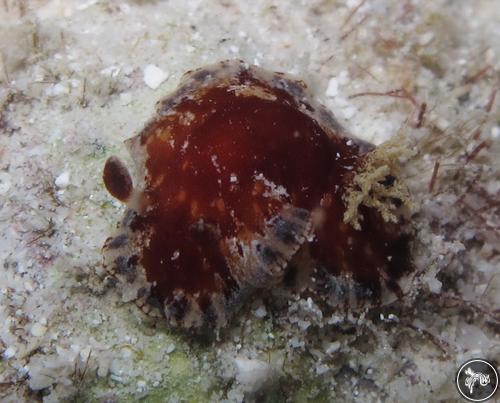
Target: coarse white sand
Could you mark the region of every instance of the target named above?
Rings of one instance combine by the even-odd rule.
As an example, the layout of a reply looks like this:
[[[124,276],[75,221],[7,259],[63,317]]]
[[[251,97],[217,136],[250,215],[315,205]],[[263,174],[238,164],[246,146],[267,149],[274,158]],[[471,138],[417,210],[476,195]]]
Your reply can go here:
[[[279,1],[209,0],[129,1],[105,0],[6,0],[0,3],[0,401],[168,402],[315,401],[458,401],[454,378],[458,366],[469,357],[500,358],[499,322],[500,294],[499,196],[500,192],[500,100],[495,98],[500,76],[500,6],[497,0],[323,0]],[[414,299],[364,312],[322,311],[311,298],[255,300],[216,341],[204,342],[150,324],[133,303],[123,303],[117,290],[103,283],[101,247],[125,209],[104,190],[100,174],[107,156],[116,155],[133,165],[121,141],[133,136],[153,114],[155,102],[175,88],[184,71],[221,60],[233,58],[300,77],[351,133],[378,145],[400,132],[413,152],[401,168],[414,197],[418,250],[414,260],[422,274],[414,284]],[[419,129],[419,110],[425,101],[427,107]]]

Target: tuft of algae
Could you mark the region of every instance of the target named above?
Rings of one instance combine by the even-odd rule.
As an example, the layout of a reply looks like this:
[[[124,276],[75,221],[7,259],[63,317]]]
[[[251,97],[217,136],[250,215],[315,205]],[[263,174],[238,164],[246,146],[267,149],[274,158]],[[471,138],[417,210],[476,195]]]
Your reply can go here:
[[[344,197],[346,208],[344,215],[344,222],[350,224],[357,230],[361,230],[359,209],[360,205],[375,208],[386,222],[398,223],[398,216],[397,212],[405,208],[409,210],[413,209],[408,189],[401,179],[401,168],[400,163],[401,159],[410,157],[412,153],[401,133],[381,145],[368,154],[348,188]],[[394,201],[399,199],[400,203],[395,205]]]

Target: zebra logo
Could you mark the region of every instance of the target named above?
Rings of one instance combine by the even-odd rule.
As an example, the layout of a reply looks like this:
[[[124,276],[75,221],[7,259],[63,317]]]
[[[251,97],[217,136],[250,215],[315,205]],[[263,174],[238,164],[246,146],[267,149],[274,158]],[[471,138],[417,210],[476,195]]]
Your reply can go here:
[[[493,397],[498,387],[498,373],[494,365],[486,360],[478,359],[472,359],[463,364],[457,373],[456,384],[459,392],[466,400],[474,402],[483,402]]]

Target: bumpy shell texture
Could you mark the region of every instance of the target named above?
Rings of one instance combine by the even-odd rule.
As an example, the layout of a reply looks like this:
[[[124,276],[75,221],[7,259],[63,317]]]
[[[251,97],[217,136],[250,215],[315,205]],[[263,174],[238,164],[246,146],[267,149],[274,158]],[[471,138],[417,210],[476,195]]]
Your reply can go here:
[[[131,174],[119,159],[110,156],[104,168],[103,179],[109,192],[127,205],[127,210],[115,236],[108,238],[104,246],[104,263],[109,273],[123,285],[123,299],[136,301],[147,313],[164,316],[171,326],[195,329],[225,326],[242,303],[260,290],[280,286],[291,270],[302,270],[293,262],[299,252],[306,257],[324,274],[330,277],[326,293],[346,293],[346,281],[353,282],[355,293],[377,299],[385,286],[397,294],[401,292],[397,282],[411,267],[409,256],[409,237],[395,224],[386,223],[373,208],[360,207],[361,225],[356,229],[344,222],[346,190],[372,146],[349,137],[326,109],[314,102],[303,82],[236,61],[228,61],[186,73],[178,90],[157,104],[156,115],[138,135],[125,142],[136,164],[137,180],[134,187]]]

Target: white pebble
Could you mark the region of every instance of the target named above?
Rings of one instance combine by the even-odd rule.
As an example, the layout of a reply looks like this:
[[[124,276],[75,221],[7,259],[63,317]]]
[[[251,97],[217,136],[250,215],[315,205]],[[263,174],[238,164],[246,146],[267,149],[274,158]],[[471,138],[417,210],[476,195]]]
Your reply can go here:
[[[47,331],[47,327],[39,323],[35,323],[32,327],[31,330],[31,334],[36,337],[39,337],[43,336],[46,332]]]
[[[334,97],[338,95],[338,88],[339,84],[337,79],[336,77],[332,77],[329,81],[328,86],[326,91],[326,95],[329,97]]]
[[[10,188],[11,186],[11,179],[9,174],[5,172],[0,172],[0,194],[6,194]]]
[[[5,359],[9,359],[13,357],[16,353],[16,349],[13,347],[9,347],[3,352],[2,357]]]
[[[273,371],[269,364],[263,361],[256,359],[249,359],[242,356],[235,357],[236,377],[237,380],[243,388],[249,391],[257,391],[272,377]]]
[[[347,70],[344,70],[340,72],[338,76],[339,85],[341,86],[345,86],[346,85],[350,82],[350,78],[349,73]]]
[[[328,319],[327,323],[330,324],[336,324],[341,323],[343,319],[342,318],[341,316],[333,315]]]
[[[500,127],[498,126],[494,126],[491,130],[491,135],[492,139],[498,139],[500,136]]]
[[[54,84],[49,91],[49,95],[55,96],[69,94],[69,88],[63,84],[59,83],[55,84]]]
[[[325,364],[321,364],[317,366],[315,371],[317,375],[321,375],[329,371],[330,368],[326,365]]]
[[[388,315],[388,320],[396,322],[399,321],[399,318],[395,315],[391,313],[391,314]]]
[[[294,348],[299,348],[304,346],[305,344],[306,343],[302,340],[299,340],[298,337],[294,336],[290,341],[290,346]]]
[[[448,128],[450,124],[447,120],[442,117],[438,117],[438,118],[435,123],[439,130],[444,131]]]
[[[342,109],[343,114],[345,119],[348,120],[350,119],[356,114],[357,110],[355,107],[351,106],[352,107],[349,107]]]
[[[258,318],[264,318],[267,314],[267,312],[265,306],[261,305],[261,306],[257,308],[254,312],[254,315]]]
[[[147,86],[154,90],[158,88],[168,77],[168,73],[165,72],[155,65],[150,64],[146,65],[143,71],[143,80]]]
[[[442,284],[439,280],[434,277],[431,277],[426,279],[428,281],[426,281],[430,292],[434,294],[436,294],[440,293],[442,285]]]
[[[100,71],[100,74],[109,77],[117,77],[120,72],[120,67],[116,66],[110,66]]]
[[[69,182],[70,175],[68,171],[64,171],[66,172],[61,173],[55,180],[54,182],[57,188],[64,188],[68,186]]]
[[[326,353],[329,354],[331,354],[339,350],[341,344],[339,341],[335,341],[335,342],[330,343],[326,349]]]
[[[110,361],[106,356],[106,359],[101,360],[98,367],[97,372],[97,376],[102,378],[107,376],[109,372],[110,366]]]
[[[425,46],[429,44],[434,38],[434,33],[432,32],[427,32],[419,37],[418,41],[421,46]]]

